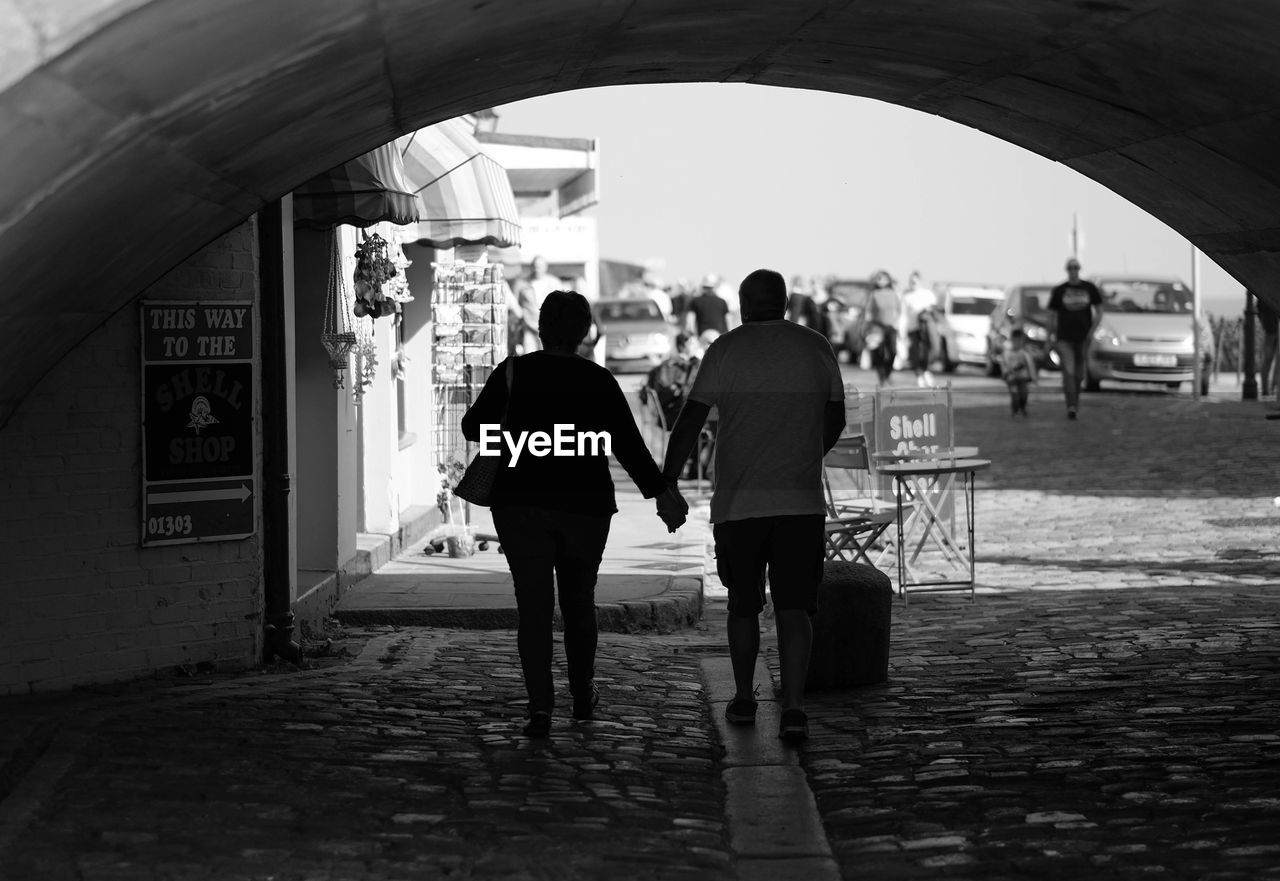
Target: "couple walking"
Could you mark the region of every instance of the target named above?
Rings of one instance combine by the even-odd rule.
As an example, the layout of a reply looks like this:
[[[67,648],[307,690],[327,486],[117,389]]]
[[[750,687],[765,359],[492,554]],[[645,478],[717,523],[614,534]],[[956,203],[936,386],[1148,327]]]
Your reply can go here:
[[[733,724],[753,724],[756,713],[754,673],[760,642],[759,616],[764,607],[766,571],[777,620],[782,687],[780,737],[800,742],[808,733],[803,697],[824,554],[824,507],[821,483],[822,459],[844,428],[843,386],[835,355],[824,335],[786,321],[787,289],[780,273],[762,269],[749,274],[738,289],[744,323],[711,344],[671,434],[661,471],[648,453],[621,389],[608,371],[573,354],[591,322],[589,305],[578,293],[557,291],[547,297],[538,320],[543,350],[518,359],[508,389],[506,364],[498,366],[461,424],[468,440],[479,441],[481,425],[502,423],[506,431],[553,431],[557,423],[585,431],[609,433],[613,453],[646,498],[655,499],[657,514],[673,533],[685,522],[688,506],[678,490],[679,475],[713,406],[720,420],[711,511],[719,575],[728,589],[728,640],[737,693],[725,712]],[[519,618],[517,641],[528,697],[527,737],[549,734],[555,705],[552,622],[557,584],[574,719],[592,719],[601,695],[593,680],[597,637],[594,590],[612,515],[617,511],[607,455],[521,457],[516,468],[502,468],[493,492],[492,517],[513,577]]]

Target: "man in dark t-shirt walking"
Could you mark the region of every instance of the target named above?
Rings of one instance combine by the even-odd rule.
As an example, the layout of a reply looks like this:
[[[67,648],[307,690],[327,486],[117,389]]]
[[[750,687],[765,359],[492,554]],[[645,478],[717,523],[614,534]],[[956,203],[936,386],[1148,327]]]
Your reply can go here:
[[[692,299],[688,311],[693,315],[695,335],[701,337],[706,330],[713,330],[722,335],[729,330],[727,318],[730,310],[725,300],[715,291],[719,281],[714,275],[709,275],[703,280],[700,294]]]
[[[1055,347],[1060,359],[1064,395],[1069,419],[1077,419],[1080,387],[1086,368],[1086,354],[1089,341],[1101,318],[1103,298],[1100,291],[1094,284],[1079,277],[1081,263],[1073,256],[1066,262],[1067,280],[1053,288],[1048,305],[1050,318],[1048,331],[1051,344]]]

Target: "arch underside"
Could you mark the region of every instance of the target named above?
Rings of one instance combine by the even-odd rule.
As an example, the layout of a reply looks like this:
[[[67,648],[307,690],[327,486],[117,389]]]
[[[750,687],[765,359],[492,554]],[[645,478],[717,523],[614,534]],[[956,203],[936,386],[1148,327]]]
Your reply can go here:
[[[414,0],[96,0],[70,12],[60,0],[35,0],[0,12],[0,316],[8,336],[0,360],[0,426],[43,374],[101,322],[201,246],[317,173],[424,124],[542,94],[609,85],[673,82],[740,82],[838,92],[891,102],[971,126],[1071,167],[1123,196],[1189,238],[1237,279],[1280,307],[1280,162],[1280,66],[1272,63],[1280,8],[1266,0],[1213,4],[1188,0],[1007,0],[921,3],[736,0],[718,4],[600,0],[496,0],[468,3]]]

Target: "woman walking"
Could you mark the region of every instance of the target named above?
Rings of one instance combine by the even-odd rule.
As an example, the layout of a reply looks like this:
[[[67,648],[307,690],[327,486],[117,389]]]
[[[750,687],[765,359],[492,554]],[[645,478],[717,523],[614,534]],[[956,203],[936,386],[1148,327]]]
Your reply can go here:
[[[866,314],[866,348],[870,350],[872,366],[877,375],[878,385],[882,387],[889,384],[897,354],[898,330],[902,312],[902,305],[893,280],[888,271],[880,270],[873,277],[873,289],[868,292]]]
[[[606,369],[576,354],[593,321],[588,300],[574,291],[552,291],[541,305],[537,327],[542,349],[516,359],[508,389],[506,361],[498,365],[462,421],[462,434],[473,442],[497,438],[509,454],[494,485],[491,507],[494,525],[512,575],[519,618],[517,642],[528,698],[527,737],[549,735],[555,703],[552,626],[557,587],[564,629],[564,645],[574,720],[590,720],[600,697],[594,679],[597,630],[594,590],[612,516],[617,510],[609,465],[610,452],[615,455],[646,498],[657,498],[659,514],[672,531],[683,523],[688,507],[673,486],[669,487],[648,451],[619,384]]]

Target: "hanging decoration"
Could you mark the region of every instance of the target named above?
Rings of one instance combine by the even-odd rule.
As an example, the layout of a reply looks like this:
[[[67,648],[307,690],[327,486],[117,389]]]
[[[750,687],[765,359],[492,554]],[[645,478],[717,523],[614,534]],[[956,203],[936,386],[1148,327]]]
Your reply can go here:
[[[349,356],[358,339],[351,326],[350,312],[348,308],[345,276],[341,268],[341,257],[336,229],[329,232],[330,262],[321,341],[328,353],[330,366],[334,373],[334,389],[343,389],[345,372],[349,366]]]
[[[374,339],[373,319],[367,316],[355,318],[356,343],[353,349],[355,357],[355,374],[353,378],[353,398],[356,405],[362,404],[365,390],[373,384],[378,363],[376,345]]]
[[[353,311],[357,317],[367,316],[374,319],[396,314],[404,303],[412,300],[403,270],[410,264],[399,244],[392,246],[379,233],[365,234],[356,251],[356,267],[353,275],[355,300]]]
[[[406,270],[412,263],[404,253],[402,241],[394,240],[388,246],[390,259],[398,272],[388,282],[385,287],[386,293],[397,305],[397,320],[402,312],[401,308],[405,303],[412,302],[414,298],[410,291]]]

